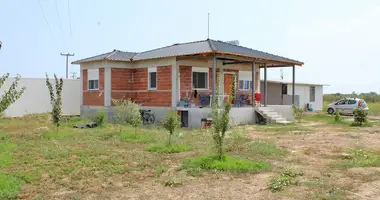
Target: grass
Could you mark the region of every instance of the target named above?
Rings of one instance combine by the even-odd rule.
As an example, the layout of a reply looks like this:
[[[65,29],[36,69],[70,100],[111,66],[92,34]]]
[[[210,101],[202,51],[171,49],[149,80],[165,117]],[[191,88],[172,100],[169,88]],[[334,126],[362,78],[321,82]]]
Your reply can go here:
[[[152,145],[147,147],[147,151],[151,152],[168,153],[178,153],[182,152],[191,151],[192,149],[192,147],[187,145],[175,144],[173,145]]]
[[[136,134],[132,132],[124,132],[120,134],[120,138],[124,141],[126,142],[139,143],[148,143],[153,142],[156,140],[153,137],[145,133],[136,133]]]
[[[338,121],[335,120],[334,115],[332,115],[317,113],[319,114],[310,115],[312,116],[305,117],[306,120],[310,122],[315,122],[315,121],[319,122],[323,122],[329,124],[349,124],[349,122],[348,121],[343,119],[343,117]]]
[[[245,159],[237,157],[228,156],[226,155],[223,160],[219,160],[216,156],[204,155],[189,159],[184,161],[183,166],[184,169],[197,169],[212,170],[221,171],[244,172],[260,172],[265,170],[269,168],[271,164],[264,162],[255,162]]]
[[[275,124],[259,125],[255,127],[256,130],[262,132],[268,132],[278,134],[283,134],[296,132],[303,131],[301,132],[306,132],[310,130],[310,129],[304,126],[301,126],[297,123],[294,123],[285,125],[279,124]]]
[[[21,188],[21,180],[14,176],[0,172],[0,199],[12,199],[16,197],[19,192]]]
[[[60,139],[68,137],[70,137],[74,134],[71,132],[66,131],[58,130],[58,132],[54,131],[51,131],[43,132],[41,136],[43,137],[41,138],[48,139]]]
[[[267,157],[283,157],[285,154],[286,156],[287,151],[284,150],[277,147],[278,146],[274,143],[262,140],[256,140],[249,143],[249,150],[253,153],[258,156]]]
[[[345,156],[345,160],[342,160],[337,162],[333,162],[332,165],[335,166],[339,166],[348,168],[357,167],[373,167],[380,166],[380,153],[376,151],[368,149],[350,149],[352,150],[348,151],[348,156]]]
[[[303,174],[302,172],[298,172],[298,173],[290,169],[285,169],[280,173],[279,177],[278,177],[271,179],[268,185],[268,188],[273,192],[275,192],[280,191],[284,189],[284,187],[291,185],[296,185],[298,184],[298,180],[295,178],[298,176],[302,176]]]
[[[13,160],[13,155],[12,155],[15,150],[16,150],[17,146],[14,144],[7,142],[4,142],[0,143],[0,169],[3,166],[11,165],[14,161]]]

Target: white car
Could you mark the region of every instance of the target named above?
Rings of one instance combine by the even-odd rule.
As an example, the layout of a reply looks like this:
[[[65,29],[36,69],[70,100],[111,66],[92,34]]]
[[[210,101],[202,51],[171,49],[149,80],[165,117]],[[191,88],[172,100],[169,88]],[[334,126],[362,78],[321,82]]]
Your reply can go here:
[[[330,104],[327,107],[327,113],[330,114],[334,114],[338,109],[340,114],[352,115],[355,109],[359,109],[367,111],[369,110],[367,103],[362,99],[354,98],[345,98]]]

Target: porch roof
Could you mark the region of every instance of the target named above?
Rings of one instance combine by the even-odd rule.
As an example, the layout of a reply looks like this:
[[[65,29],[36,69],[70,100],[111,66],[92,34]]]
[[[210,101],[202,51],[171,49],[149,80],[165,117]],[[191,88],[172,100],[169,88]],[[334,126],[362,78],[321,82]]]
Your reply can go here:
[[[218,54],[224,56],[234,56],[251,59],[253,60],[258,59],[262,61],[277,62],[290,65],[303,65],[303,62],[292,59],[245,47],[221,41],[217,40],[208,39],[206,40],[176,44],[143,52],[137,53],[130,52],[126,52],[115,50],[111,52],[87,58],[72,62],[72,64],[78,64],[88,62],[103,60],[125,61],[129,62],[153,59],[172,57],[183,56],[203,55],[204,56],[212,54]]]

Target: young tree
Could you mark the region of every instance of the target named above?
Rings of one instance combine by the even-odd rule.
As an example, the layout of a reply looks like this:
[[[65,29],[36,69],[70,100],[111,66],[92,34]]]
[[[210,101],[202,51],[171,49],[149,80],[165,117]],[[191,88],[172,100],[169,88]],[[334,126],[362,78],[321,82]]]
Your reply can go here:
[[[367,112],[361,109],[355,109],[353,113],[354,115],[354,121],[352,125],[357,126],[363,126],[363,124],[368,122],[368,119]]]
[[[52,85],[49,80],[48,74],[46,72],[46,84],[49,90],[52,108],[52,112],[51,113],[53,122],[56,126],[57,128],[57,132],[60,125],[60,124],[62,113],[62,96],[63,80],[62,78],[58,79],[56,75],[54,73],[55,83],[55,92]]]
[[[163,126],[169,133],[168,142],[168,146],[172,145],[171,144],[171,137],[174,133],[176,129],[180,126],[180,119],[176,112],[174,111],[172,111],[168,113],[166,119],[163,124]]]
[[[135,129],[135,136],[137,136],[136,130],[142,123],[141,115],[140,110],[140,105],[134,102],[130,99],[123,99],[119,100],[112,100],[113,102],[116,106],[115,107],[116,111],[114,117],[117,122],[117,123],[124,124],[128,124],[132,125]],[[122,126],[120,126],[120,133],[122,130]]]
[[[24,87],[18,90],[18,86],[20,78],[22,78],[18,74],[15,78],[15,79],[8,90],[3,90],[4,92],[0,99],[0,117],[6,109],[17,100],[19,99],[24,92],[26,88]],[[0,77],[0,88],[2,88],[2,87],[5,82],[9,77],[9,75],[11,74],[7,73]]]
[[[219,100],[215,97],[216,101],[212,103],[212,126],[213,130],[212,135],[217,151],[217,156],[219,160],[222,160],[224,156],[222,155],[224,154],[223,149],[223,143],[226,131],[228,130],[229,126],[229,113],[232,107],[230,102],[228,101],[224,103],[223,110],[219,104]],[[219,95],[219,89],[220,88],[216,87],[216,95]],[[219,78],[217,75],[217,82],[219,82]]]

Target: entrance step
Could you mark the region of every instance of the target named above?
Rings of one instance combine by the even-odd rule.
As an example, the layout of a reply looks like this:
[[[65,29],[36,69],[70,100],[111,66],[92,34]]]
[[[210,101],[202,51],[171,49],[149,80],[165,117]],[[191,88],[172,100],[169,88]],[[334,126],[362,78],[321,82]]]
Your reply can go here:
[[[258,113],[268,121],[266,122],[269,122],[281,124],[286,124],[291,123],[291,121],[287,121],[283,116],[272,109],[273,108],[267,107],[256,107],[255,110]]]

